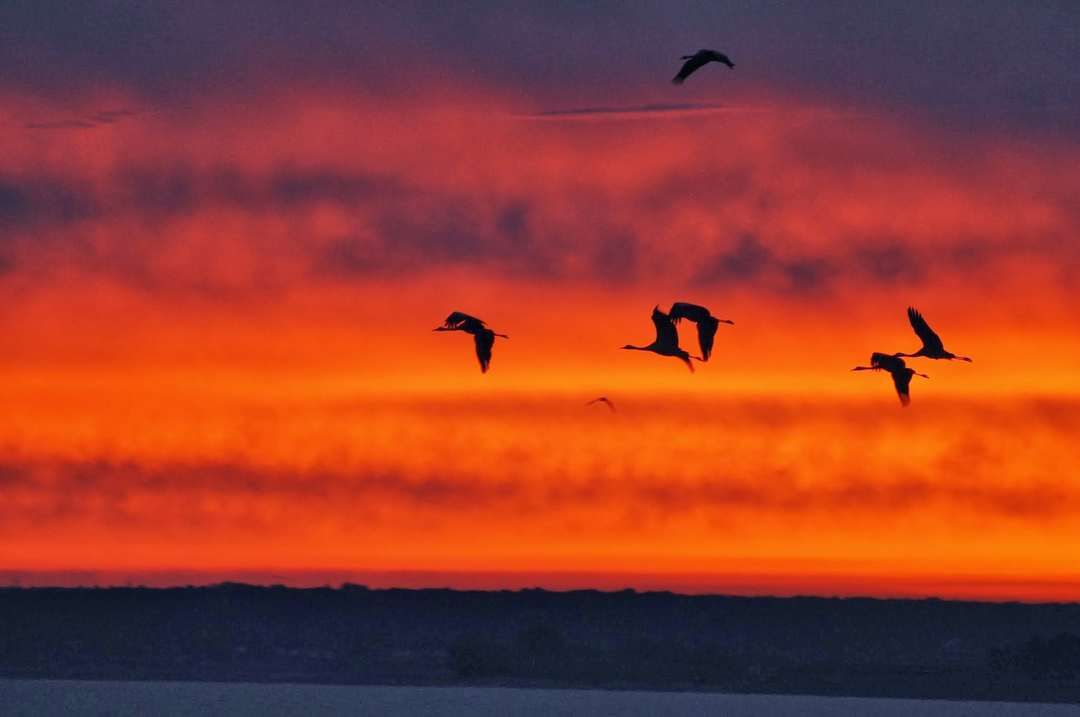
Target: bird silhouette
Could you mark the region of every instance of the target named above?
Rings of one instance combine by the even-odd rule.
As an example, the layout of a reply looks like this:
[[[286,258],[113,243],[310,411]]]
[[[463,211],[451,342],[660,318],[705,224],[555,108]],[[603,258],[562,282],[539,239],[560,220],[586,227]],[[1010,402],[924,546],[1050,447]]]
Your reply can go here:
[[[661,311],[657,304],[652,313],[651,318],[656,330],[656,338],[653,343],[645,346],[626,345],[620,348],[628,350],[650,351],[663,356],[669,356],[678,358],[686,364],[690,371],[694,373],[694,368],[690,360],[692,358],[699,361],[703,361],[701,357],[692,356],[686,351],[681,349],[678,344],[678,334],[674,323],[670,316]]]
[[[916,372],[912,369],[907,367],[903,359],[893,355],[874,351],[871,356],[871,366],[855,366],[852,371],[875,370],[883,370],[890,373],[898,395],[902,405],[906,407],[910,402],[910,393],[909,389],[912,376],[916,375],[929,379],[927,375]]]
[[[487,327],[484,321],[460,311],[454,311],[447,317],[442,325],[432,330],[437,332],[446,331],[462,331],[473,335],[476,354],[481,368],[482,373],[486,373],[489,367],[492,356],[492,349],[496,337],[509,338],[507,335],[495,332]]]
[[[688,319],[696,323],[699,343],[703,360],[708,361],[711,354],[716,332],[720,323],[734,325],[733,321],[725,319],[718,319],[712,316],[708,308],[699,305],[683,302],[676,302],[671,307],[669,315],[676,325],[683,319]]]
[[[730,68],[734,68],[734,63],[724,54],[714,50],[702,49],[692,55],[685,55],[680,58],[685,61],[678,73],[671,81],[675,84],[682,84],[686,79],[690,75],[703,66],[711,62],[718,62],[726,65]]]
[[[596,404],[601,403],[606,405],[611,412],[616,412],[615,404],[605,396],[600,397],[596,398],[589,401],[585,404],[587,406]]]
[[[908,317],[914,331],[923,342],[923,346],[916,353],[895,353],[895,357],[922,357],[934,359],[959,360],[973,362],[970,357],[956,355],[946,350],[940,337],[932,329],[920,313],[915,308],[909,307],[907,311]]]

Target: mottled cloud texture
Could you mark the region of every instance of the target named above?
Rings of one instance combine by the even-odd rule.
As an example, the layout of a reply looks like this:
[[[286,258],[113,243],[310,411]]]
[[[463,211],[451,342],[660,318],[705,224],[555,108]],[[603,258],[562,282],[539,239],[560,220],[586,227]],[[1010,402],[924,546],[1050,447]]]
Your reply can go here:
[[[740,561],[784,560],[808,575],[829,561],[901,566],[908,575],[983,574],[1051,582],[1072,567],[1080,541],[1074,473],[1080,365],[1080,149],[1076,2],[828,3],[587,3],[259,2],[11,2],[0,5],[0,358],[0,569],[276,570],[293,569],[608,571],[626,568],[719,573]],[[681,300],[705,304],[736,324],[722,328],[712,360],[692,375],[676,362],[616,347],[651,341],[650,308]],[[972,365],[922,361],[910,409],[901,409],[886,376],[848,371],[872,352],[917,349],[904,311],[918,306],[953,351],[976,357]],[[513,338],[497,343],[490,373],[479,374],[468,337],[430,331],[453,309],[476,314]],[[729,52],[737,68],[706,67],[678,88],[670,83],[681,55],[705,45]],[[582,411],[597,394],[613,397],[620,413]]]

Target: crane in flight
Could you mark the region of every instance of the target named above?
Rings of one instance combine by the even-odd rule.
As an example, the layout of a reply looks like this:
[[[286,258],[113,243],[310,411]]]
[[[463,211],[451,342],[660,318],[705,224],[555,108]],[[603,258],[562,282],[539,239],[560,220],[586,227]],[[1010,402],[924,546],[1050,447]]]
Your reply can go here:
[[[924,344],[916,353],[895,353],[895,357],[922,357],[934,359],[959,360],[972,362],[971,357],[960,356],[946,350],[940,337],[932,329],[920,313],[914,307],[908,307],[907,312],[909,320],[914,331]]]
[[[596,404],[605,404],[612,413],[617,412],[614,403],[605,396],[601,396],[586,402],[585,406],[588,406]]]
[[[916,375],[929,379],[927,375],[916,372],[912,369],[907,367],[903,359],[893,355],[874,351],[871,356],[871,366],[855,366],[852,371],[874,370],[872,371],[884,370],[890,374],[902,405],[906,407],[910,402],[910,384],[912,376]]]
[[[718,326],[722,323],[734,325],[732,320],[714,318],[706,307],[686,302],[676,302],[671,307],[669,315],[676,325],[683,319],[688,319],[696,323],[700,349],[703,361],[708,361],[711,354],[715,336]]]
[[[445,320],[443,324],[432,330],[437,332],[448,331],[462,331],[473,335],[476,353],[482,373],[486,373],[489,367],[492,356],[492,350],[496,337],[509,338],[507,335],[495,332],[487,327],[484,321],[460,311],[453,311]]]
[[[701,357],[692,356],[686,351],[679,347],[677,330],[671,317],[660,310],[658,304],[653,310],[651,318],[656,331],[656,338],[651,344],[644,346],[624,345],[622,349],[654,352],[659,355],[678,358],[683,361],[693,374],[694,368],[690,359],[704,361]]]
[[[724,54],[714,50],[702,49],[691,55],[685,55],[680,58],[685,61],[678,73],[671,81],[675,84],[682,84],[686,79],[690,75],[703,66],[711,62],[718,62],[727,66],[733,69],[735,64]]]

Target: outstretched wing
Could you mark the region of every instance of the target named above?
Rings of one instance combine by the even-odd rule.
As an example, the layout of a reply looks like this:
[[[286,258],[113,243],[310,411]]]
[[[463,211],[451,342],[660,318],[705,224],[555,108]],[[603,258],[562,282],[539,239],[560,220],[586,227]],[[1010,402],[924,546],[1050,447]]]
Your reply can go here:
[[[909,320],[914,331],[922,341],[927,350],[934,351],[944,351],[943,343],[939,336],[934,332],[923,317],[916,309],[909,307],[907,311]]]
[[[724,54],[718,51],[710,50],[709,55],[711,60],[724,64],[730,68],[734,68],[734,63]]]
[[[700,53],[694,55],[684,63],[678,73],[671,81],[675,84],[682,84],[688,76],[710,61],[708,57],[703,57]]]
[[[602,396],[591,400],[586,403],[586,405],[591,405],[599,403],[605,404],[612,413],[616,411],[614,404],[606,397]]]
[[[651,317],[656,331],[656,343],[661,346],[678,347],[679,342],[677,330],[670,316],[664,313],[657,306],[654,310]]]
[[[686,302],[677,302],[672,304],[669,315],[673,320],[677,322],[683,319],[688,319],[697,322],[710,317],[711,313],[706,307]]]
[[[450,330],[466,330],[484,327],[484,321],[460,311],[453,311],[444,321],[443,328]]]
[[[697,325],[698,338],[703,360],[708,361],[711,354],[719,322],[714,319],[698,321]]]
[[[489,367],[492,356],[492,348],[495,341],[495,333],[487,328],[474,333],[474,340],[476,353],[481,369],[482,373],[486,373]]]
[[[903,406],[909,405],[910,401],[909,387],[913,373],[909,369],[902,371],[895,371],[891,372],[892,378],[899,398]]]
[[[882,369],[890,372],[901,371],[907,366],[903,359],[886,353],[874,352],[871,357],[871,366],[875,368]]]

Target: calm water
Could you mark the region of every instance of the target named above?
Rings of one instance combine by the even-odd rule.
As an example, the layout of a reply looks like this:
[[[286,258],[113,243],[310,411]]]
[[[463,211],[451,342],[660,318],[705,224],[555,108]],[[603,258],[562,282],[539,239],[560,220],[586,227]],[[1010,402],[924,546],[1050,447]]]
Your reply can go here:
[[[803,717],[850,715],[866,717],[960,716],[981,717],[1048,717],[1080,714],[1078,706],[1067,705],[787,696],[485,688],[394,687],[158,682],[103,682],[44,680],[0,680],[0,711],[5,717],[51,715],[106,715],[120,717],[130,715],[224,715],[274,717],[281,715],[375,715],[421,717],[428,715],[475,716],[533,715],[542,716],[579,715],[649,717],[656,715],[759,715]]]

